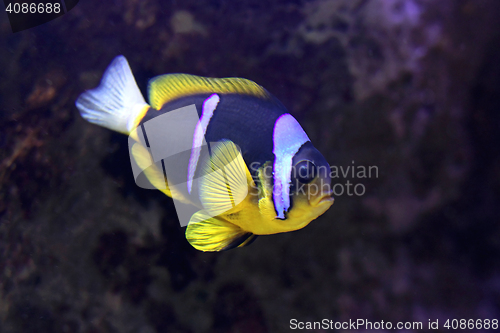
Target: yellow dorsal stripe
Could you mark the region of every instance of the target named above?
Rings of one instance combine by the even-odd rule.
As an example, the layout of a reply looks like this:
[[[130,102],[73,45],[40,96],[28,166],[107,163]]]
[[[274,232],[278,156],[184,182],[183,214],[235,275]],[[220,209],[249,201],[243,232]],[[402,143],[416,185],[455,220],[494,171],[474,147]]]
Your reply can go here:
[[[211,93],[217,93],[221,94],[228,93],[237,93],[257,96],[263,98],[268,98],[269,94],[263,87],[250,80],[239,78],[210,78],[184,74],[168,74],[153,78],[149,82],[149,100],[150,104],[154,109],[159,110],[168,102],[177,98],[194,94]]]

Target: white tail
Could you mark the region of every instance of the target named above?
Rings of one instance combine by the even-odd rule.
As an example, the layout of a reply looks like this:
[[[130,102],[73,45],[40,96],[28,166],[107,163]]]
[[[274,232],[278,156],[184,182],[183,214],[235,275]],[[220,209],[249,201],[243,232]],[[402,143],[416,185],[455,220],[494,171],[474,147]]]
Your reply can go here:
[[[80,95],[75,104],[79,110],[82,117],[90,122],[128,135],[133,128],[138,116],[144,112],[144,108],[149,106],[145,101],[140,91],[134,78],[128,63],[124,56],[117,56],[107,68],[98,87],[87,91]]]

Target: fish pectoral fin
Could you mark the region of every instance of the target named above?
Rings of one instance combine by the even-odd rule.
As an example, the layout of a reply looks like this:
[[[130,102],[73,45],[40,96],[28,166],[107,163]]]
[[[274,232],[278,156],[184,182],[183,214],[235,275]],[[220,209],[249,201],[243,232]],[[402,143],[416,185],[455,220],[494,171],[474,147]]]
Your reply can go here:
[[[266,220],[271,220],[275,219],[276,215],[276,213],[272,199],[272,198],[268,197],[264,197],[260,199],[259,200],[258,205],[261,216]]]
[[[236,207],[248,197],[249,189],[255,185],[248,169],[238,148],[232,141],[226,140],[222,140],[211,146],[212,155],[203,167],[202,178],[200,181],[200,200],[205,210],[212,216],[218,216],[222,214],[234,213],[240,209]]]
[[[226,220],[216,216],[214,217],[208,214],[206,211],[202,210],[194,214],[191,218],[186,230],[186,238],[191,245],[198,250],[206,252],[221,251],[232,249],[236,247],[247,245],[255,238],[253,234],[245,231],[239,227]]]
[[[267,220],[273,220],[277,214],[274,206],[272,194],[272,181],[271,177],[267,176],[265,172],[266,168],[267,168],[272,166],[270,162],[266,162],[258,171],[259,185],[259,192],[260,194],[258,204],[261,215]]]

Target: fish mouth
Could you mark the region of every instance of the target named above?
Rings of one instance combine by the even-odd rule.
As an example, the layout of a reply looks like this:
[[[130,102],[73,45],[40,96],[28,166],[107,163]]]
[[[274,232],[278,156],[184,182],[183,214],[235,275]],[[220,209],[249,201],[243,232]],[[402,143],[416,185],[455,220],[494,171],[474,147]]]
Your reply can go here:
[[[329,190],[331,191],[327,192],[321,196],[318,196],[320,197],[314,199],[311,203],[314,206],[318,206],[322,204],[327,203],[333,204],[334,200],[333,196],[333,190]]]

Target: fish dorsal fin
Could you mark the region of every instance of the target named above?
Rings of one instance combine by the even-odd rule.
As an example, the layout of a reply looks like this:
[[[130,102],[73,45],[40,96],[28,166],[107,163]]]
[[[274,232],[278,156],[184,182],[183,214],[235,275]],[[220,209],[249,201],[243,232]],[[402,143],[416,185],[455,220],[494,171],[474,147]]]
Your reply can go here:
[[[159,110],[169,101],[182,97],[196,94],[211,93],[225,94],[226,93],[237,93],[257,96],[263,98],[269,98],[269,93],[263,87],[250,80],[239,78],[211,78],[185,74],[166,74],[154,78],[149,81],[149,100],[150,104],[154,109]]]
[[[207,160],[202,170],[202,178],[200,181],[200,200],[205,210],[213,216],[232,213],[238,211],[237,205],[244,201],[247,196],[249,191],[249,187],[253,186],[253,180],[249,171],[237,146],[232,141],[224,140],[211,145],[211,158]]]
[[[186,238],[193,247],[201,251],[208,252],[228,250],[237,247],[247,245],[255,238],[253,234],[245,231],[228,221],[220,217],[214,217],[202,210],[192,216],[186,230]]]

